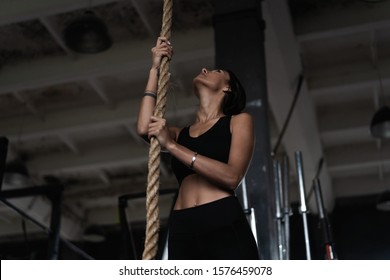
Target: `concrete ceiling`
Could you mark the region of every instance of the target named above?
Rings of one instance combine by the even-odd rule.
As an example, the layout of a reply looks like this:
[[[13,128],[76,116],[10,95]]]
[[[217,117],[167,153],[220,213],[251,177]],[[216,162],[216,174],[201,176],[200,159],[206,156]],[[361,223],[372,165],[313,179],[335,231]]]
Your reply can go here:
[[[150,65],[150,50],[160,29],[162,0],[103,0],[87,1],[69,0],[39,0],[0,1],[0,132],[10,140],[7,162],[19,159],[29,170],[31,185],[40,185],[54,178],[65,185],[62,236],[77,240],[86,226],[92,224],[117,224],[118,195],[144,191],[146,182],[148,146],[137,137],[135,130],[136,115]],[[295,150],[302,150],[308,185],[316,172],[319,160],[322,156],[326,161],[320,173],[327,207],[332,209],[335,198],[379,193],[384,190],[390,167],[390,148],[387,142],[375,140],[369,134],[369,124],[374,113],[383,103],[381,92],[388,97],[390,89],[390,21],[390,2],[367,3],[358,0],[327,1],[323,0],[264,0],[263,4],[266,23],[266,61],[272,140],[273,145],[284,122],[295,91],[300,73],[304,73],[304,81],[298,102],[285,136],[282,149],[289,155],[292,164]],[[169,124],[181,126],[188,125],[193,118],[196,102],[192,94],[192,77],[203,67],[212,68],[214,63],[214,47],[212,22],[213,8],[212,1],[200,0],[175,1],[172,42],[176,53],[171,64],[172,79],[167,111]],[[62,31],[69,21],[91,8],[107,25],[114,44],[109,50],[97,54],[85,55],[75,53],[68,48],[62,38]],[[50,214],[50,205],[47,199],[39,197],[10,200],[15,205],[47,224]],[[0,205],[0,236],[8,238],[21,233],[20,216],[4,205]],[[167,162],[163,161],[161,181],[163,188],[173,188],[177,185]],[[142,217],[143,203],[134,202],[130,208]],[[17,188],[5,180],[3,190]],[[297,200],[297,192],[294,188],[291,199]]]

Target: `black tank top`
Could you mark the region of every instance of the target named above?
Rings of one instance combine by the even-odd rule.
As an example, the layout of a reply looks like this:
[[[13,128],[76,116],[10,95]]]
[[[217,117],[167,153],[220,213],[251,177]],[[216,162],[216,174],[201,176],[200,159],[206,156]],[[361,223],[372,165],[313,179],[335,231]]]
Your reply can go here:
[[[230,121],[232,116],[223,116],[209,129],[205,132],[197,137],[191,137],[189,134],[189,127],[183,128],[178,136],[177,143],[184,146],[200,155],[204,156],[226,163],[228,162],[231,142]],[[172,157],[171,166],[180,186],[186,176],[196,173],[186,165],[181,162],[174,157]]]

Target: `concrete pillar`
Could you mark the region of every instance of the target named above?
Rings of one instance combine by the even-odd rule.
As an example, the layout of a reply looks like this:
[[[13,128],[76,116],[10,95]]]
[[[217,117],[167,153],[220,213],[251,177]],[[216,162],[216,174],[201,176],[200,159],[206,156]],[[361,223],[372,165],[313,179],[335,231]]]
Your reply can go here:
[[[247,96],[247,111],[253,116],[255,133],[255,151],[246,178],[246,183],[248,190],[248,197],[249,207],[253,207],[255,213],[258,245],[261,258],[266,259],[277,259],[277,250],[274,193],[271,154],[266,81],[264,43],[264,31],[265,25],[262,18],[261,1],[249,0],[232,1],[220,0],[215,0],[214,26],[215,36],[216,68],[232,70],[238,77],[246,90]]]

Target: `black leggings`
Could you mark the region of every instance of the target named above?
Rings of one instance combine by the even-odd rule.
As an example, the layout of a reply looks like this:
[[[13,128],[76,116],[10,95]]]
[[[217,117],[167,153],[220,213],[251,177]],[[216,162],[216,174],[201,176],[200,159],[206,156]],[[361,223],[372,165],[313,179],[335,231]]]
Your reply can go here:
[[[234,260],[259,259],[256,242],[241,206],[235,196],[230,196],[225,198],[209,203],[194,207],[181,210],[174,210],[171,214],[169,225],[168,256],[169,260],[177,260],[181,259],[188,260],[220,260],[229,259]]]

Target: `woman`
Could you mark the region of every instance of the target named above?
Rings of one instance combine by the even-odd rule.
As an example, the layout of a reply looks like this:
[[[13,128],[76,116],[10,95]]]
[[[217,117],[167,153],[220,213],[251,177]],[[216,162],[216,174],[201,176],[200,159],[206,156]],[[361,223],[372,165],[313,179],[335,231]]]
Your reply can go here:
[[[199,101],[199,108],[197,112],[195,122],[190,126],[182,129],[175,127],[168,127],[165,119],[152,116],[156,100],[158,72],[162,57],[166,56],[170,59],[173,53],[171,44],[163,37],[159,37],[155,46],[152,50],[152,65],[144,96],[141,102],[137,125],[138,133],[145,138],[156,137],[161,147],[172,155],[172,167],[180,186],[178,196],[170,217],[169,228],[168,251],[169,259],[258,259],[257,245],[242,209],[234,193],[236,188],[244,177],[252,156],[254,141],[252,117],[243,111],[246,101],[245,93],[241,85],[232,72],[225,70],[211,70],[204,69],[193,79],[194,91]]]

